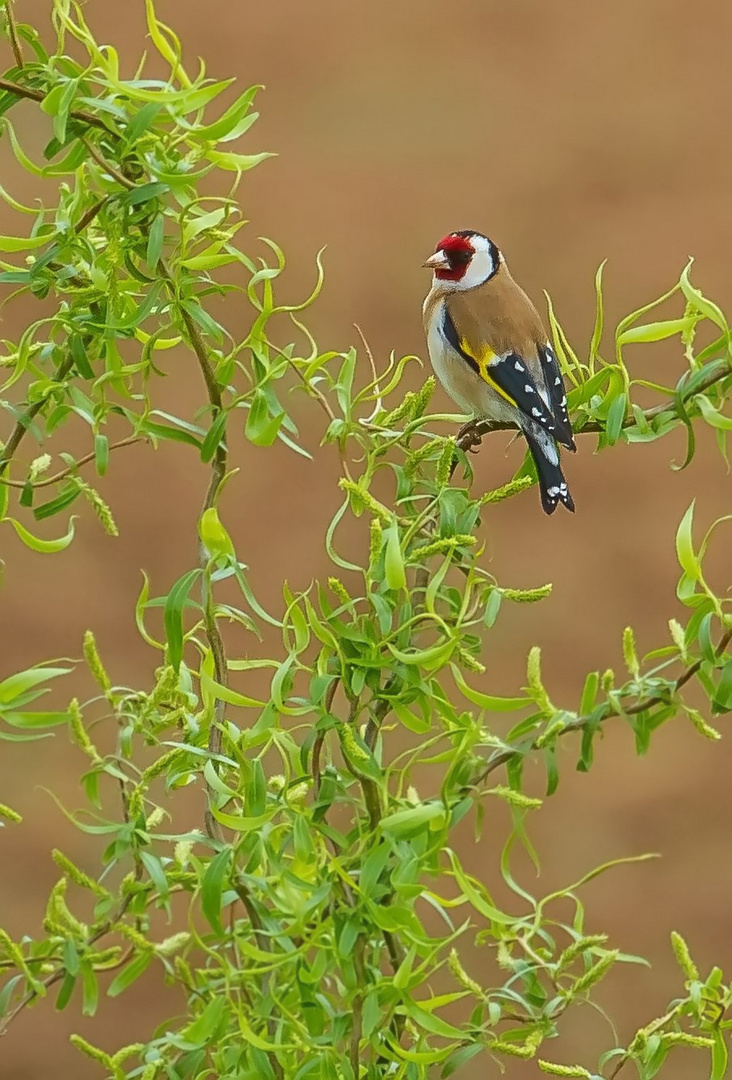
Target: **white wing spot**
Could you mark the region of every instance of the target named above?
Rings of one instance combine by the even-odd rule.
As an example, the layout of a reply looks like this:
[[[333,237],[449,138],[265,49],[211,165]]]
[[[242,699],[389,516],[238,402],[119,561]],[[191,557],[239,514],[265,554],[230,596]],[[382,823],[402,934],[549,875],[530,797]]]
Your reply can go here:
[[[566,396],[567,395],[563,396],[561,400],[561,404],[564,405],[566,404]]]
[[[515,369],[519,371],[523,371],[524,369],[523,365],[522,364],[518,359],[515,363]]]
[[[537,418],[546,419],[542,415],[541,411],[538,407],[533,407],[531,411],[533,416]]]
[[[558,376],[555,378],[555,382],[554,385],[560,385],[561,383],[561,378],[562,377]]]
[[[530,393],[531,394],[535,393],[533,386],[527,383],[524,388],[526,393]]]
[[[559,495],[560,491],[560,487],[555,486],[547,489],[548,495],[555,499]]]

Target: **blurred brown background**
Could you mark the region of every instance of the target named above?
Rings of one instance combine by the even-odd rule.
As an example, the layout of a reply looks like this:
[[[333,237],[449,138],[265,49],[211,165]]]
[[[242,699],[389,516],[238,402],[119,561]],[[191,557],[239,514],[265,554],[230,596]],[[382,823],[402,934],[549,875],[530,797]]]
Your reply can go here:
[[[326,287],[309,320],[322,349],[347,347],[359,321],[380,361],[392,350],[425,354],[419,308],[429,280],[419,264],[447,230],[471,227],[489,232],[508,255],[513,271],[538,303],[547,288],[574,344],[584,350],[594,318],[593,274],[605,256],[608,324],[668,288],[694,253],[696,282],[730,311],[730,146],[725,125],[730,108],[732,8],[725,0],[618,0],[612,3],[469,0],[450,5],[427,0],[285,3],[161,0],[158,14],[181,34],[190,70],[203,55],[210,75],[265,83],[260,120],[242,147],[277,150],[280,156],[245,177],[240,193],[252,253],[262,233],[282,243],[291,267],[282,286],[286,299],[299,299],[312,280],[314,253],[326,243]],[[672,927],[686,935],[701,969],[732,962],[729,743],[711,745],[680,719],[661,731],[648,758],[636,759],[628,729],[610,724],[590,775],[576,774],[572,746],[564,750],[561,788],[532,824],[546,870],[535,892],[571,881],[602,860],[652,850],[663,860],[618,870],[585,890],[589,931],[609,931],[613,944],[649,957],[653,968],[622,968],[610,976],[599,995],[626,1041],[638,1026],[661,1013],[682,985],[667,943]],[[553,699],[573,708],[587,670],[621,665],[621,628],[634,625],[641,651],[666,641],[666,619],[678,615],[673,532],[694,494],[699,532],[730,507],[730,480],[708,432],[691,467],[677,474],[668,466],[685,452],[681,438],[594,455],[589,437],[566,466],[579,512],[544,519],[534,490],[490,514],[487,558],[501,583],[522,587],[554,581],[554,596],[537,607],[506,610],[486,645],[487,678],[495,692],[512,693],[521,682],[527,647],[539,642]],[[0,530],[0,555],[6,564],[0,611],[0,675],[57,655],[79,654],[83,629],[93,626],[115,681],[144,687],[154,661],[135,634],[132,608],[144,567],[159,595],[190,563],[206,472],[188,449],[134,447],[116,456],[101,489],[115,509],[122,536],[109,540],[86,512],[71,550],[46,559],[22,548],[8,528]],[[240,472],[221,511],[266,600],[276,603],[283,577],[298,586],[327,573],[322,530],[338,500],[327,450],[313,465],[280,448],[264,451],[236,444]],[[42,786],[78,807],[79,758],[62,735],[29,748],[0,744],[0,799],[24,811],[25,823],[1,832],[0,921],[14,934],[38,932],[45,898],[58,873],[49,858],[50,837],[84,865],[97,846],[67,826]],[[98,1022],[55,1012],[50,1001],[24,1013],[0,1044],[1,1080],[82,1080],[99,1072],[68,1045],[68,1032],[78,1030],[110,1050],[139,1038],[177,1007],[152,977],[114,1003],[103,1002]],[[84,11],[101,39],[117,45],[130,75],[143,47],[143,0],[89,0]],[[587,1064],[613,1041],[604,1021],[588,1008],[569,1017],[561,1045],[544,1047],[546,1057]],[[674,342],[627,353],[638,375],[675,383],[684,360]],[[504,459],[504,436],[492,436],[474,463],[479,488],[508,478],[517,458]],[[174,405],[189,416],[202,398],[198,374],[183,352],[172,365]],[[670,1080],[707,1076],[703,1057],[675,1051],[662,1074]],[[467,856],[475,872],[496,876],[490,813],[485,841]],[[729,540],[721,538],[711,556],[711,576],[721,588],[729,581]],[[18,0],[18,18],[47,23],[47,0]],[[481,1058],[463,1071],[466,1079],[495,1075],[495,1066]],[[3,336],[17,337],[23,312],[4,312]],[[536,1076],[536,1064],[507,1061],[509,1077]],[[317,416],[302,438],[314,450]]]

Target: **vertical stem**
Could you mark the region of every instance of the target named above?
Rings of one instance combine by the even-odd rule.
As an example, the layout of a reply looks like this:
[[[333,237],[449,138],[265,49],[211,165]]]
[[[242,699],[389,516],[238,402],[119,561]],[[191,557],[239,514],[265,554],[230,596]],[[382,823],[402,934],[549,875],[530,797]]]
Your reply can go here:
[[[13,10],[13,0],[5,0],[5,5],[8,29],[8,33],[16,65],[19,69],[24,66],[24,61]]]

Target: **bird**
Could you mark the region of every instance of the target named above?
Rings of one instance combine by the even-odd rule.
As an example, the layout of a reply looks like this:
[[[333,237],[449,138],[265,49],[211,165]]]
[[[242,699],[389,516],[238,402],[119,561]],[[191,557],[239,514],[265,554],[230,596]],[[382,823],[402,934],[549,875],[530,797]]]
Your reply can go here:
[[[476,230],[461,230],[446,235],[423,265],[433,271],[432,285],[422,308],[430,361],[442,386],[462,410],[473,415],[476,421],[489,419],[514,424],[524,435],[536,466],[543,511],[551,515],[561,502],[571,513],[576,509],[560,465],[558,443],[572,451],[576,450],[567,407],[566,391],[557,357],[534,304],[510,274],[505,258],[491,239]]]

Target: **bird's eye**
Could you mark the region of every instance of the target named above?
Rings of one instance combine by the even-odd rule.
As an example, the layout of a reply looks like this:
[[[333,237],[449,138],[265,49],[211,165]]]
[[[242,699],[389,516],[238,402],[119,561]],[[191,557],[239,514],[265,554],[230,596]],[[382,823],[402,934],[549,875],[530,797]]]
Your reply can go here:
[[[450,258],[453,263],[462,264],[466,264],[471,260],[473,252],[465,250],[458,250],[450,254]]]

